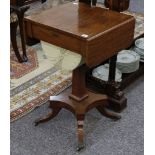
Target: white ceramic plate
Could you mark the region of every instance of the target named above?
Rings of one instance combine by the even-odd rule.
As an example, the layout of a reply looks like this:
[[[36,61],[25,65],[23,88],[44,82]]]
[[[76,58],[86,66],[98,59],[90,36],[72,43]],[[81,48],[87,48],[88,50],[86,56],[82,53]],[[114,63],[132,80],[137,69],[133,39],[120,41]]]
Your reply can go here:
[[[119,53],[117,57],[117,63],[126,64],[132,63],[138,60],[139,58],[140,60],[140,56],[135,52],[130,50],[123,50],[120,52]]]
[[[139,38],[141,39],[137,39],[135,42],[135,46],[140,49],[144,50],[144,38]]]
[[[135,71],[138,70],[139,67],[140,55],[135,52],[131,50],[124,50],[120,52],[119,53],[117,57],[117,68],[123,73],[130,73]]]
[[[102,65],[96,68],[92,71],[92,75],[95,77],[100,79],[104,81],[108,81],[109,71],[109,64],[104,64],[106,65]],[[120,82],[121,82],[122,78],[121,80],[122,77],[122,75],[121,71],[116,68],[115,81]]]
[[[127,64],[132,63],[140,59],[140,56],[135,52],[131,50],[123,50],[120,52],[119,53],[117,57],[117,64],[126,64],[129,65]]]

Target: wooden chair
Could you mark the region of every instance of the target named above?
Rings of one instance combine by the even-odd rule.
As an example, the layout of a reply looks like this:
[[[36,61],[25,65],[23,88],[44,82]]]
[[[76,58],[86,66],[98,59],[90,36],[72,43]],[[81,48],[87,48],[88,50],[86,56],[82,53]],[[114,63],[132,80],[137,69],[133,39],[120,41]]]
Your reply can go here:
[[[41,1],[43,3],[47,1],[45,0],[10,0],[10,4],[16,6],[22,6],[33,3],[33,2],[37,1]]]
[[[130,0],[104,0],[104,5],[108,8],[112,10],[118,11],[119,12],[127,10],[129,6]],[[83,2],[87,4],[91,4],[92,2],[92,5],[96,5],[97,1],[98,0],[80,0],[78,1]]]
[[[21,6],[23,7],[12,6],[11,4],[10,9],[10,26],[11,40],[13,49],[17,58],[20,63],[28,61],[28,59],[26,53],[26,49],[25,38],[24,29],[23,22],[24,14],[29,8],[29,6]],[[19,23],[20,34],[21,36],[21,41],[23,54],[22,56],[20,55],[19,50],[17,44],[16,33],[17,35],[17,27]]]
[[[130,0],[105,0],[104,3],[107,8],[114,10],[119,12],[127,10],[129,7]]]
[[[39,1],[37,0],[10,0],[10,26],[11,40],[13,49],[17,58],[20,63],[28,61],[28,59],[26,53],[26,41],[25,37],[23,21],[25,12],[29,9],[30,6],[29,5],[25,5],[27,4],[34,3],[32,2]],[[21,42],[23,54],[21,57],[17,44],[16,36],[17,32],[17,27],[19,25],[20,34],[21,40]],[[38,0],[40,1],[43,3],[47,1],[46,0]]]

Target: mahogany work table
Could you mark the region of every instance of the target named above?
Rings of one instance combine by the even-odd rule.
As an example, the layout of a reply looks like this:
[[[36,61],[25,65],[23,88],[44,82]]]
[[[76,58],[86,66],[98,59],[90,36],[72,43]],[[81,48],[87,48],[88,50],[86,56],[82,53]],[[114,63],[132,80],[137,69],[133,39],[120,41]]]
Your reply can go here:
[[[74,113],[77,120],[78,148],[78,150],[84,147],[84,133],[83,129],[85,113],[89,110],[95,107],[100,113],[107,117],[114,119],[118,119],[121,117],[113,112],[107,110],[106,106],[108,102],[108,96],[101,94],[96,94],[87,90],[85,83],[85,74],[87,67],[91,68],[99,64],[105,60],[117,54],[121,50],[129,46],[133,42],[135,19],[131,16],[127,15],[106,9],[98,7],[92,7],[89,5],[82,3],[69,3],[44,11],[37,15],[29,16],[25,18],[25,23],[26,35],[31,38],[42,40],[55,45],[72,51],[78,53],[82,55],[85,61],[85,65],[80,66],[73,70],[72,85],[72,91],[70,87],[58,96],[50,97],[50,107],[53,111],[45,117],[36,121],[36,126],[40,123],[45,122],[55,117],[63,107],[67,109]]]

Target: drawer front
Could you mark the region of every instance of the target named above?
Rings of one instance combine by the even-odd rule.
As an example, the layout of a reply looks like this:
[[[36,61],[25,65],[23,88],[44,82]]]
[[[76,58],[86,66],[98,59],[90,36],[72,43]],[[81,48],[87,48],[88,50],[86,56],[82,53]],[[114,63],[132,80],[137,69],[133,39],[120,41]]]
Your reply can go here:
[[[59,32],[55,32],[54,30],[49,29],[42,26],[33,24],[31,28],[32,28],[32,36],[37,39],[42,40],[44,41],[60,47],[70,50],[83,55],[84,57],[85,50],[84,52],[85,46],[84,48],[85,43],[80,40],[71,36],[65,35],[60,32],[59,34]]]

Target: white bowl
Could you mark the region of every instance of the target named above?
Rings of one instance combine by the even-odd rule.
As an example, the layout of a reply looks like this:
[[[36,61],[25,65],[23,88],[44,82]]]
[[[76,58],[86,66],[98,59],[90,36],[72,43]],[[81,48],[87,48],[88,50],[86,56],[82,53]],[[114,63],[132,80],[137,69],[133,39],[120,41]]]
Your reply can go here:
[[[96,68],[92,71],[92,75],[95,77],[104,81],[108,81],[109,73],[109,64],[106,64],[102,65]],[[121,71],[116,68],[115,77],[115,81],[120,82],[122,81],[122,75]]]
[[[122,50],[122,51],[118,53],[117,59],[117,63],[115,64],[117,64],[117,68],[123,73],[131,73],[136,71],[137,69],[138,71],[140,58],[139,54],[138,54],[135,52],[131,50]]]
[[[139,54],[138,54],[132,50],[123,50],[119,52],[117,58],[117,64],[123,65],[127,65],[133,63],[138,60],[138,62],[140,58]]]

